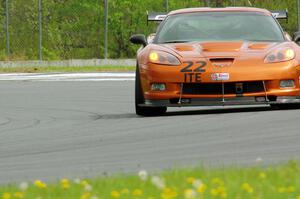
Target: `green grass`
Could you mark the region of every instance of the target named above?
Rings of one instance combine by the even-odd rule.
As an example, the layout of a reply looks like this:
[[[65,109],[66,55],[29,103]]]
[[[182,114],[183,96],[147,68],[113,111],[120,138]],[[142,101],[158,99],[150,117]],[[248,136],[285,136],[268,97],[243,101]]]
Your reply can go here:
[[[36,199],[34,198],[51,199],[89,199],[97,199],[122,198],[127,199],[131,198],[136,199],[138,198],[143,199],[170,199],[174,198],[183,199],[187,198],[202,199],[216,199],[220,198],[239,199],[300,199],[300,164],[296,162],[290,162],[286,164],[272,167],[263,167],[258,165],[253,167],[244,168],[238,167],[219,168],[211,169],[202,167],[190,169],[181,169],[169,170],[155,175],[160,178],[156,178],[156,183],[153,183],[153,174],[148,176],[147,180],[143,180],[137,175],[120,175],[84,180],[68,180],[51,184],[35,183],[30,183],[28,189],[21,191],[18,185],[9,185],[0,187],[0,196],[4,199],[21,198]],[[18,193],[22,197],[15,197],[14,193]],[[164,183],[158,185],[163,178]]]
[[[0,73],[35,73],[54,72],[101,72],[112,71],[112,72],[116,71],[121,72],[134,71],[136,67],[132,66],[94,66],[74,67],[70,67],[72,66],[66,67],[60,67],[50,66],[48,67],[0,67]]]

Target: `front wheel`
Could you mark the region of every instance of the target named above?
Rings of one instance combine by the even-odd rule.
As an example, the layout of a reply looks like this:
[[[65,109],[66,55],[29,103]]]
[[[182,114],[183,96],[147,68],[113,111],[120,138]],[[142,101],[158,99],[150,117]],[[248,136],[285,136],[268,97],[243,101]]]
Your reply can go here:
[[[136,114],[142,116],[159,116],[165,114],[167,110],[167,107],[143,107],[139,105],[145,103],[145,101],[141,84],[139,69],[138,64],[136,68],[135,88],[135,106]]]

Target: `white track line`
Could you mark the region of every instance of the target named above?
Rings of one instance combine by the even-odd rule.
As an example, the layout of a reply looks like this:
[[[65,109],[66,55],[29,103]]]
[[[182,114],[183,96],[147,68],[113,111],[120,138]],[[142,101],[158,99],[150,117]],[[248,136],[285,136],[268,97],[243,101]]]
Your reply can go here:
[[[43,73],[27,74],[29,73],[12,73],[10,74],[0,74],[0,81],[133,81],[135,78],[135,73],[59,73],[55,74]]]
[[[44,79],[30,80],[33,81],[44,81],[48,82],[55,81],[72,82],[72,81],[83,82],[92,82],[109,81],[133,81],[136,79],[132,78],[114,78],[94,79],[90,78],[92,79],[50,79],[46,80]],[[1,78],[0,80],[1,82]]]

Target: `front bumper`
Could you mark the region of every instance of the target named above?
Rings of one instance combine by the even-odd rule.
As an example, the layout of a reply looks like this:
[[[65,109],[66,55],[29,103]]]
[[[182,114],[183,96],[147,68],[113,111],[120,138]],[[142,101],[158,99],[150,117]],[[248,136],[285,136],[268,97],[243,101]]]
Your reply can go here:
[[[141,65],[140,69],[141,73],[142,86],[144,94],[145,103],[140,106],[165,106],[170,107],[193,106],[216,106],[239,105],[275,104],[300,103],[300,66],[294,61],[269,64],[265,64],[257,62],[253,63],[246,60],[239,60],[237,59],[231,67],[217,67],[208,62],[206,67],[205,72],[201,73],[201,82],[187,82],[184,73],[179,72],[183,66],[176,67],[172,66],[162,66],[149,63],[148,65]],[[219,81],[212,79],[212,74],[223,73],[231,74],[229,80]],[[167,86],[165,91],[155,91],[150,88],[153,83],[163,83]],[[294,80],[295,86],[290,88],[282,88],[280,84],[281,80]],[[250,82],[259,82],[258,86],[246,86],[241,93],[236,90],[239,84],[246,85]],[[202,87],[201,84],[221,84],[223,88],[206,86]],[[186,84],[199,85],[199,87],[192,87],[192,90],[185,90]]]
[[[254,97],[248,97],[224,98],[212,98],[190,99],[186,99],[158,100],[147,100],[146,99],[145,104],[140,104],[140,106],[149,107],[163,107],[161,106],[170,107],[178,107],[199,106],[224,106],[245,105],[258,105],[287,104],[291,104],[300,103],[300,96],[280,96],[282,97],[277,97],[271,100],[266,98],[263,99],[262,97],[258,98]]]

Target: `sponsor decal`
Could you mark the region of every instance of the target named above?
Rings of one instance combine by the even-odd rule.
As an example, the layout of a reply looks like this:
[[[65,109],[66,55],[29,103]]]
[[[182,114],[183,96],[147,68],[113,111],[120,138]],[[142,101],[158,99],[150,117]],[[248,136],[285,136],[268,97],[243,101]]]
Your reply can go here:
[[[214,81],[226,81],[230,79],[230,77],[229,73],[215,73],[211,75],[211,79]]]

